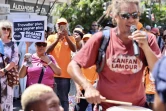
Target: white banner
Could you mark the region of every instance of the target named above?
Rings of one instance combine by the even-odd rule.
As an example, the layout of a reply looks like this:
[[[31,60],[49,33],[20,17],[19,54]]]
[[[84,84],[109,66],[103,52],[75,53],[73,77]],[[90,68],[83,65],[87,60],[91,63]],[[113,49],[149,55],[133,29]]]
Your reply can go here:
[[[44,35],[45,35],[44,32],[45,34],[44,25],[45,27],[44,23],[44,19],[36,19],[38,20],[30,19],[22,20],[18,19],[14,19],[13,22],[13,26],[12,41],[20,41],[35,42],[41,42],[45,40]]]

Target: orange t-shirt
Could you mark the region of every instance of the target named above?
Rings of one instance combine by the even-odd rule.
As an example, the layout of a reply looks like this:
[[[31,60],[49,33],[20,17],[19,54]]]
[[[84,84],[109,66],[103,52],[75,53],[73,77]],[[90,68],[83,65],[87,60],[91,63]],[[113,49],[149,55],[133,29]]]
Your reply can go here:
[[[155,82],[152,74],[149,70],[147,66],[145,69],[145,93],[148,94],[155,94],[156,92],[155,86]]]
[[[84,76],[91,84],[94,84],[95,80],[97,80],[98,76],[98,73],[96,71],[96,65],[94,65],[88,68],[83,68],[81,69]],[[82,90],[81,86],[80,89]]]
[[[58,76],[54,74],[54,77],[66,78],[70,78],[70,76],[67,72],[67,67],[69,63],[71,60],[71,49],[70,49],[68,44],[65,38],[64,39],[59,41],[55,47],[52,52],[49,53],[54,57],[61,69],[61,76]],[[47,40],[47,43],[49,47],[53,42],[54,42],[57,37],[57,34],[53,34],[55,35],[50,35]],[[74,38],[71,36],[69,36],[70,40],[74,43]]]

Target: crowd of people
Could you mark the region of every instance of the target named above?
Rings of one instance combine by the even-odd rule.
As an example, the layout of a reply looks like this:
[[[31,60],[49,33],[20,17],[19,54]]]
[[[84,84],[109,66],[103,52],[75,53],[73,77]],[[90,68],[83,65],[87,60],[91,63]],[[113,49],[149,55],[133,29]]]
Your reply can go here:
[[[16,43],[11,41],[12,35],[12,22],[5,20],[0,21],[0,36],[4,49],[4,53],[1,53],[0,64],[0,102],[2,111],[13,111],[13,99],[16,86],[12,86],[8,84],[8,79],[7,72],[14,68],[18,68],[19,71],[21,104],[24,111],[69,111],[69,100],[68,102],[71,78],[74,81],[76,88],[75,96],[76,100],[76,104],[73,111],[85,111],[91,104],[91,110],[97,111],[99,103],[103,111],[106,111],[107,109],[116,105],[110,103],[104,102],[106,99],[132,103],[134,106],[138,106],[155,110],[156,111],[166,111],[166,82],[165,69],[164,67],[166,63],[166,31],[161,27],[144,26],[139,21],[141,11],[140,0],[113,0],[108,12],[112,18],[113,23],[116,24],[116,27],[106,27],[109,32],[109,40],[105,50],[105,55],[102,60],[103,64],[103,69],[99,72],[96,71],[96,60],[98,59],[100,46],[103,39],[103,31],[99,30],[99,25],[96,21],[92,22],[91,29],[85,34],[84,28],[80,25],[75,26],[72,34],[69,34],[68,29],[68,21],[64,18],[59,18],[55,24],[57,33],[52,33],[48,27],[45,33],[45,41],[41,42],[24,42]],[[134,55],[133,42],[136,42],[139,48],[139,56]],[[26,58],[25,54],[31,54],[31,59],[30,61],[32,66],[26,66],[30,58]],[[134,24],[138,29],[132,33],[130,28]]]

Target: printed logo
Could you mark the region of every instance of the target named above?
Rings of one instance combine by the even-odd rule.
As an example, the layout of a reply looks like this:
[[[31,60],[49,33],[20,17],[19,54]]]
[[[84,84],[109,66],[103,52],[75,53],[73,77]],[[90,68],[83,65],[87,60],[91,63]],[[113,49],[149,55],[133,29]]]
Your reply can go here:
[[[19,32],[15,32],[13,36],[15,40],[21,40],[22,36],[23,35]]]
[[[138,60],[140,59],[134,56],[119,55],[117,56],[112,56],[111,58],[107,59],[107,64],[110,69],[111,70],[118,73],[125,74],[131,74],[139,72],[142,68],[143,65],[142,61]]]

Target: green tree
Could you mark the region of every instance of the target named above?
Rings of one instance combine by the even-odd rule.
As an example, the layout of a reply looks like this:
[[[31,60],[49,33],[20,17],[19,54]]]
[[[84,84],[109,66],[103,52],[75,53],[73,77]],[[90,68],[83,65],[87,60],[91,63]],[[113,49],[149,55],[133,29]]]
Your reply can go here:
[[[154,13],[155,17],[155,23],[159,25],[163,25],[161,24],[166,23],[166,15],[165,17],[166,13],[166,5],[161,5],[161,6],[158,4],[154,4],[152,9],[152,13]]]
[[[148,25],[146,24],[154,26],[154,24],[160,25],[164,25],[162,24],[166,23],[166,15],[165,17],[166,13],[166,4],[161,4],[161,1],[158,2],[160,3],[153,3],[149,4],[149,1],[151,0],[145,0],[147,1],[143,1],[142,4],[145,4],[146,8],[150,8],[151,9],[151,13],[153,13],[155,18],[155,21],[150,21],[152,20],[146,17],[146,12],[144,12],[141,16],[141,21],[140,19],[141,23]]]
[[[85,30],[89,30],[92,22],[95,21],[97,21],[100,17],[101,16],[103,15],[103,10],[104,12],[102,5],[105,2],[110,0],[72,0],[72,1],[71,5],[63,4],[56,4],[53,11],[52,15],[55,16],[63,17],[67,19],[69,21],[70,25],[70,29],[73,30],[75,26],[79,24],[83,26]]]

